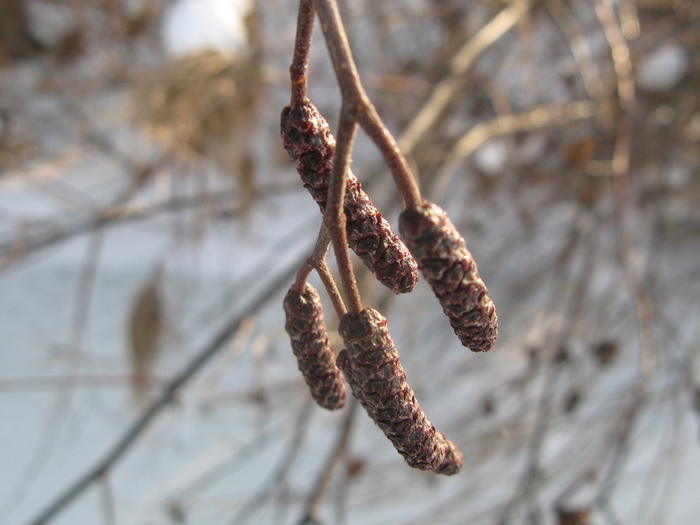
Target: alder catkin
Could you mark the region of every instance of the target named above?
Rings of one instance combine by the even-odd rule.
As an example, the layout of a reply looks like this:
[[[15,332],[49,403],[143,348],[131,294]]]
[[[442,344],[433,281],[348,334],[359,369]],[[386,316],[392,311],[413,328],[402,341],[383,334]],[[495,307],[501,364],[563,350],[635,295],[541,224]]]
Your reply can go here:
[[[397,294],[411,292],[419,278],[416,263],[407,248],[382,215],[374,206],[354,175],[348,171],[344,209],[346,217],[346,228],[349,247],[355,252],[381,283]],[[294,162],[304,184],[323,212],[325,211],[333,159],[336,144],[327,122],[312,103],[307,100],[302,103],[284,107],[281,117],[281,135],[284,147]]]
[[[323,316],[323,311],[319,295],[315,288],[306,284],[304,292],[300,293],[293,289],[289,290],[283,302],[286,319],[285,329],[291,340],[291,345],[298,362],[298,367],[310,389],[312,397],[321,407],[331,410],[342,408],[346,401],[345,385],[340,371],[335,364],[335,357],[329,342]]]
[[[484,352],[491,349],[498,335],[498,321],[495,307],[488,294],[488,290],[478,274],[476,263],[467,248],[464,240],[443,209],[432,203],[425,202],[420,205],[408,208],[402,212],[399,222],[400,231],[409,249],[417,261],[422,274],[433,290],[461,343],[475,352]]]
[[[388,331],[386,319],[374,309],[366,308],[358,314],[345,314],[340,321],[339,332],[347,347],[339,353],[337,363],[351,387],[353,394],[411,467],[449,475],[459,472],[463,464],[463,456],[456,447],[434,428],[416,400],[414,393],[408,383],[399,359],[399,354]]]

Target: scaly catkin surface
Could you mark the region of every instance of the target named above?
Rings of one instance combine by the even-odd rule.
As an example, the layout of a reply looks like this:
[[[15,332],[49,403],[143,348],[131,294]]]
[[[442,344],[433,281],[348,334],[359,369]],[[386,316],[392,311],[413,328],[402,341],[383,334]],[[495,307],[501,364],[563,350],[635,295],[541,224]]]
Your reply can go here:
[[[462,455],[456,447],[434,428],[416,400],[414,393],[408,384],[399,359],[399,354],[387,329],[387,320],[375,310],[367,308],[356,315],[347,314],[341,319],[339,330],[347,348],[340,352],[337,361],[338,367],[342,370],[355,396],[410,466],[422,470],[429,470],[448,475],[458,473],[463,464]]]
[[[435,204],[426,202],[419,206],[406,209],[401,215],[399,223],[400,231],[411,252],[417,261],[421,272],[437,297],[455,332],[463,345],[475,352],[484,352],[491,349],[498,335],[498,321],[495,307],[488,295],[488,290],[478,274],[476,263],[467,249],[465,241],[448,217],[445,211]]]
[[[347,220],[346,227],[349,246],[372,272],[380,282],[398,294],[412,291],[419,278],[416,262],[404,244],[373,204],[354,175],[348,172],[344,209]],[[335,146],[335,140],[326,121],[314,105],[308,100],[301,104],[284,108],[281,117],[281,135],[284,147],[295,164],[305,186],[319,206],[323,213],[325,209]]]
[[[311,286],[307,284],[303,294],[290,289],[285,298],[283,303],[286,319],[285,328],[291,340],[291,345],[298,362],[299,369],[310,389],[312,397],[321,407],[331,410],[342,408],[346,401],[345,385],[340,371],[335,364],[335,357],[327,336],[326,327],[323,318],[323,311],[318,292]]]

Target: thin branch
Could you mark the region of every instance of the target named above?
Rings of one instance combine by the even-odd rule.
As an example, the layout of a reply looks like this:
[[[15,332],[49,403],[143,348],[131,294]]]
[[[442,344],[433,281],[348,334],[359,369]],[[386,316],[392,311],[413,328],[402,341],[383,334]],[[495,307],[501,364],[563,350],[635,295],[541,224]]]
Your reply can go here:
[[[542,105],[521,113],[504,115],[489,121],[479,123],[472,128],[458,140],[447,157],[442,163],[435,177],[434,185],[430,195],[430,200],[436,202],[440,200],[438,196],[446,190],[450,176],[461,162],[472,154],[478,147],[491,138],[527,131],[532,131],[555,125],[561,125],[574,120],[588,119],[595,116],[596,107],[592,101],[583,100],[569,103],[564,105],[558,104]]]
[[[106,388],[128,388],[130,376],[126,374],[95,374],[75,376],[75,374],[67,374],[65,375],[31,376],[19,377],[0,377],[0,394],[19,392],[38,392],[48,390],[59,390],[67,388],[75,389]],[[152,381],[161,384],[163,380],[151,377]]]
[[[76,355],[75,360],[75,366],[68,375],[66,386],[54,400],[53,407],[50,411],[51,415],[45,424],[43,433],[48,437],[43,441],[41,446],[32,456],[8,500],[17,504],[29,493],[29,489],[36,481],[54,453],[58,442],[57,438],[65,429],[68,416],[73,408],[75,388],[79,381],[84,362],[85,344],[85,336],[90,315],[94,313],[91,305],[94,298],[94,291],[103,243],[103,234],[102,230],[95,230],[89,237],[84,261],[80,273],[84,277],[78,282],[75,292],[75,311],[73,315],[72,337],[71,346]]]
[[[635,103],[635,87],[632,75],[632,64],[630,51],[617,18],[608,0],[596,0],[592,3],[611,50],[611,54],[615,70],[615,77],[621,109],[626,112],[631,112]]]
[[[398,146],[405,154],[410,154],[418,143],[444,113],[451,102],[459,92],[464,75],[480,55],[513,27],[537,0],[519,0],[514,2],[495,17],[472,38],[467,41],[454,55],[448,66],[449,73],[445,78],[435,85],[430,95],[399,139]]]
[[[374,106],[370,104],[364,111],[358,111],[353,115],[362,128],[379,149],[386,163],[403,198],[406,207],[416,207],[423,202],[418,185],[412,174],[405,157],[401,152],[395,139],[380,119]]]
[[[292,287],[296,291],[300,293],[304,292],[306,281],[311,271],[316,270],[330,298],[338,317],[342,317],[347,311],[341,295],[325,260],[331,240],[330,232],[326,226],[322,223],[317,241],[312,253],[300,267]]]
[[[96,481],[112,469],[131,448],[143,433],[163,410],[168,407],[180,392],[212,358],[225,348],[229,340],[237,331],[244,320],[261,309],[292,279],[296,271],[295,264],[274,279],[244,308],[225,325],[195,356],[186,366],[168,385],[163,392],[122,435],[113,445],[103,458],[71,484],[30,521],[27,525],[45,525],[58,515]]]
[[[573,58],[576,63],[587,94],[597,104],[596,109],[605,120],[611,117],[603,112],[602,102],[607,98],[604,85],[594,61],[585,33],[577,22],[570,8],[564,0],[547,0],[547,8],[564,35],[570,47]]]
[[[345,293],[349,311],[353,313],[359,313],[363,308],[348,249],[346,225],[346,217],[344,211],[345,194],[349,159],[352,149],[357,128],[357,124],[349,118],[348,114],[341,109],[337,134],[337,141],[328,193],[327,205],[324,215],[324,222],[330,233],[342,286]]]
[[[355,64],[341,17],[335,0],[313,0],[333,65],[344,103],[352,103],[358,107],[369,102],[368,98],[359,80],[359,75]]]
[[[280,460],[277,466],[268,477],[264,483],[260,491],[248,501],[246,505],[234,516],[230,522],[231,525],[238,525],[244,523],[253,516],[255,512],[260,510],[263,504],[274,492],[274,486],[282,484],[287,477],[295,459],[301,450],[301,447],[309,429],[309,420],[312,414],[315,404],[311,399],[307,399],[304,403],[298,415],[295,416],[294,432],[285,449],[280,456]]]
[[[292,92],[291,105],[299,104],[307,99],[308,87],[308,66],[315,13],[312,0],[300,0],[297,22],[295,45],[293,59],[290,69]]]
[[[300,524],[312,522],[317,522],[318,508],[320,503],[328,488],[335,467],[345,452],[350,439],[352,427],[359,404],[352,399],[348,410],[339,432],[336,444],[323,467],[305,506],[304,517],[300,520]]]
[[[375,144],[384,158],[404,201],[406,206],[415,206],[423,201],[418,186],[405,158],[391,133],[388,131],[365,92],[362,86],[335,0],[313,0],[315,5],[342,95],[344,112],[359,124]]]
[[[303,293],[307,279],[311,272],[318,266],[319,262],[324,261],[331,241],[330,235],[328,229],[322,224],[313,250],[311,254],[302,264],[299,269],[292,285],[292,289],[299,293]]]
[[[339,318],[347,313],[347,309],[333,277],[324,259],[318,263],[316,270],[330,298],[336,312],[336,314]]]
[[[0,243],[0,274],[25,256],[42,250],[69,239],[100,228],[147,219],[162,213],[170,213],[205,206],[210,206],[229,203],[238,194],[238,190],[225,190],[214,192],[201,192],[192,196],[173,198],[143,205],[139,204],[130,204],[108,205],[94,212],[91,217],[72,224],[63,225],[59,230],[50,224],[62,220],[56,218],[27,225],[29,228],[36,227],[45,228],[45,232],[28,237],[23,231],[13,239]],[[260,188],[260,194],[271,195],[275,192],[285,192],[297,187],[297,183],[286,185],[274,183],[267,188]]]

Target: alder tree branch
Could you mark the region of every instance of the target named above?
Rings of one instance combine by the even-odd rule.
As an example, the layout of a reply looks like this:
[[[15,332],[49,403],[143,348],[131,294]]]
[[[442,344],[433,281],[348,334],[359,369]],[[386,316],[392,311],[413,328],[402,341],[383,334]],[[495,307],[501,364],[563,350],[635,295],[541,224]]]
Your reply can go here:
[[[407,207],[418,205],[423,202],[418,186],[405,158],[401,152],[394,138],[385,126],[363,88],[349,45],[344,27],[335,0],[313,0],[318,15],[343,99],[343,111],[360,125],[382,154]]]
[[[316,270],[330,298],[338,317],[342,317],[347,311],[341,295],[325,260],[331,240],[330,232],[326,226],[322,224],[316,244],[312,253],[302,264],[298,271],[295,281],[292,286],[295,291],[301,294],[303,293],[307,279],[312,270]]]
[[[308,65],[315,13],[312,0],[300,0],[297,22],[297,28],[293,58],[290,68],[292,98],[291,96],[292,105],[300,103],[307,99],[308,89]]]
[[[337,134],[337,141],[330,181],[327,204],[324,216],[324,223],[330,233],[343,289],[345,293],[349,311],[353,313],[359,313],[363,308],[348,248],[346,225],[346,219],[344,208],[348,168],[352,149],[357,128],[357,124],[349,118],[348,113],[341,108]]]

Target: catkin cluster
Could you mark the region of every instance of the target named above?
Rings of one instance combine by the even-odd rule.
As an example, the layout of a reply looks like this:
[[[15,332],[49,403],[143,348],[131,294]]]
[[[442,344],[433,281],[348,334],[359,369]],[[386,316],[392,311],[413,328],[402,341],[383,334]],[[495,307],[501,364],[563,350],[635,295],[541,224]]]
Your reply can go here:
[[[335,357],[327,336],[327,332],[323,317],[323,310],[318,292],[307,283],[303,293],[290,289],[285,298],[283,304],[286,319],[285,328],[291,340],[291,345],[298,362],[299,369],[310,389],[312,397],[321,407],[332,410],[344,407],[346,400],[345,386],[340,372],[335,363]]]
[[[414,393],[408,383],[399,359],[399,354],[388,331],[386,319],[376,310],[366,308],[358,314],[346,314],[341,318],[339,332],[347,348],[338,355],[337,363],[351,387],[353,394],[411,467],[449,475],[459,472],[463,464],[463,458],[457,447],[434,428],[416,400]]]
[[[344,206],[348,244],[380,282],[397,294],[411,292],[418,280],[417,265],[406,247],[362,189],[358,180],[352,173],[348,173]],[[327,122],[314,105],[307,100],[302,103],[284,107],[281,116],[281,135],[284,147],[295,164],[305,186],[319,206],[325,212],[333,158],[336,143]]]
[[[333,409],[343,407],[346,396],[342,375],[348,381],[353,394],[411,467],[448,475],[458,473],[463,468],[463,457],[458,448],[433,426],[419,405],[403,371],[397,350],[387,328],[387,321],[378,311],[368,308],[341,316],[339,331],[346,347],[335,359],[327,337],[320,300],[315,289],[307,284],[303,294],[291,289],[285,298],[286,328],[301,370],[315,400],[323,407]],[[369,199],[352,173],[347,173],[345,208],[348,243],[381,282],[396,293],[411,292],[417,282],[419,269],[429,283],[462,344],[476,352],[485,352],[493,346],[499,329],[496,311],[463,238],[440,207],[428,202],[406,208],[400,217],[400,230],[406,244],[401,241]],[[285,149],[294,162],[305,186],[321,209],[325,211],[336,144],[326,121],[311,102],[305,101],[284,108],[281,117],[281,135]]]
[[[400,215],[399,228],[424,277],[431,287],[452,327],[462,344],[475,352],[484,352],[490,350],[495,342],[498,332],[498,321],[495,307],[488,294],[487,288],[479,276],[475,261],[466,247],[465,241],[449,219],[445,211],[435,204],[426,202],[418,206],[408,208]]]

